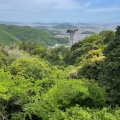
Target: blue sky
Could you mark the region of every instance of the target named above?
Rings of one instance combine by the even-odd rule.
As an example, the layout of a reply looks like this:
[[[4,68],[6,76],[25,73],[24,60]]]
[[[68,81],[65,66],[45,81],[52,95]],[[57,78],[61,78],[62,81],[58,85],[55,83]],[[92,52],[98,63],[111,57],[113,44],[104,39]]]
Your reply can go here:
[[[92,23],[101,21],[112,18],[120,16],[120,0],[0,0],[0,21],[23,22],[29,23],[34,22],[46,22],[44,23],[53,22],[61,22],[80,23]],[[119,18],[117,19],[115,19],[107,22],[119,22],[120,20],[120,18]]]

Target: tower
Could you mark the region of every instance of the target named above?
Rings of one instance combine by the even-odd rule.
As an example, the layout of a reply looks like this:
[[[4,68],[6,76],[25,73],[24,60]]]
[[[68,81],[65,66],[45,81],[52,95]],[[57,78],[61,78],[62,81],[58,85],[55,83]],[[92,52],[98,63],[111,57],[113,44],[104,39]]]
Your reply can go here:
[[[67,32],[68,33],[70,34],[69,45],[71,47],[73,45],[74,37],[75,32],[79,30],[78,29],[72,30],[68,29]]]

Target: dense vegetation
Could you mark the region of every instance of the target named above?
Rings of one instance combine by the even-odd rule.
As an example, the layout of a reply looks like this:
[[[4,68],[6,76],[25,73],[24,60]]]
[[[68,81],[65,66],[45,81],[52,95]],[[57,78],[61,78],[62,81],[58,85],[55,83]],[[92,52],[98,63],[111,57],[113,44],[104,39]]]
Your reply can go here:
[[[77,27],[67,23],[63,23],[65,24],[60,24],[53,26],[53,28],[58,29],[76,29]]]
[[[86,31],[82,32],[82,34],[94,34],[94,32],[90,31]]]
[[[58,38],[54,37],[54,33],[46,29],[38,29],[34,27],[23,26],[11,25],[2,25],[1,23],[0,28],[0,40],[1,44],[8,45],[14,44],[18,44],[22,42],[33,42],[40,45],[45,46],[52,46],[57,43],[59,44],[63,44],[68,43],[68,38]]]
[[[120,118],[120,53],[120,26],[118,26],[115,32],[109,30],[100,32],[99,34],[94,34],[74,44],[70,49],[66,47],[62,46],[55,48],[45,48],[37,44],[29,42],[24,42],[19,45],[4,46],[0,45],[0,120],[119,120]]]

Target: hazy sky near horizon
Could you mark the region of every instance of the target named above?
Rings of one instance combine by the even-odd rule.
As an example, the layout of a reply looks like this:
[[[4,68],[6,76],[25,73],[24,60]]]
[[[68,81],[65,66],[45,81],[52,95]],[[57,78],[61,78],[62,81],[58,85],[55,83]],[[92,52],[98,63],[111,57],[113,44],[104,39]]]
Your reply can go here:
[[[53,22],[62,22],[79,23],[83,22],[84,23],[92,23],[101,21],[105,20],[110,19],[112,20],[106,22],[119,22],[120,20],[120,0],[0,0],[0,21],[20,22],[46,22],[44,23]],[[115,19],[111,19],[115,17],[119,17]]]

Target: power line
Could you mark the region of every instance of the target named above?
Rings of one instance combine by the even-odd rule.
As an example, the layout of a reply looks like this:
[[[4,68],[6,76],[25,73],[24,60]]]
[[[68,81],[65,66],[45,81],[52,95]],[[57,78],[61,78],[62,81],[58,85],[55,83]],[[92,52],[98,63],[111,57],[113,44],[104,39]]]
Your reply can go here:
[[[96,23],[96,24],[103,23],[109,21],[111,21],[120,20],[120,16],[116,16],[118,17],[115,17],[108,19],[97,22]]]

